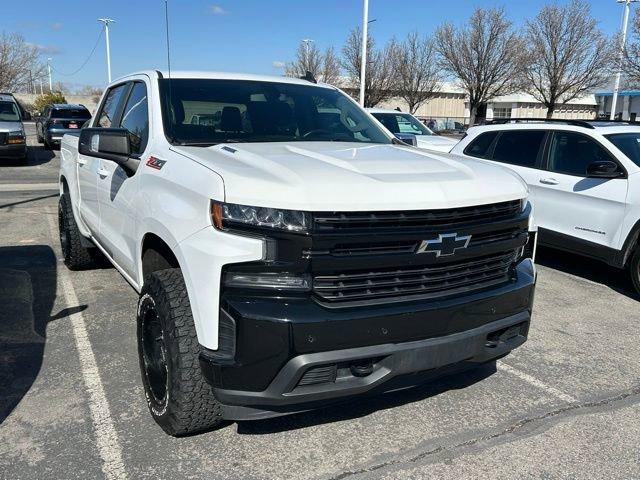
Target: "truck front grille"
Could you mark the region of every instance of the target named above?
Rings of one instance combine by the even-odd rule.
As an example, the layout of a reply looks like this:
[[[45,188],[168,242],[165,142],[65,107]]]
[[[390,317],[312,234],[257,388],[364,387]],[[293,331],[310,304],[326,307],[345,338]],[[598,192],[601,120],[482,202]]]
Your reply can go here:
[[[520,212],[521,204],[519,200],[469,207],[463,207],[455,209],[378,212],[324,212],[314,214],[314,231],[323,233],[336,232],[344,232],[361,230],[408,229],[428,229],[436,227],[450,228],[462,225],[493,222],[512,217]]]
[[[470,259],[453,261],[430,266],[396,268],[381,270],[364,270],[332,275],[316,275],[313,279],[313,291],[322,300],[329,303],[386,300],[391,298],[408,299],[406,297],[437,298],[484,289],[508,282],[511,276],[511,268],[516,258],[516,251],[509,251]]]

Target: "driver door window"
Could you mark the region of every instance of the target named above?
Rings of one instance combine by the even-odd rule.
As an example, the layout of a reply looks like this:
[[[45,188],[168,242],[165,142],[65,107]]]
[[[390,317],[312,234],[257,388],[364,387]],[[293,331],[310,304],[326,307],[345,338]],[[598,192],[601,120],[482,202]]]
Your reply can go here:
[[[128,130],[130,134],[131,154],[138,155],[143,153],[147,144],[149,132],[149,122],[147,92],[146,85],[142,82],[135,82],[125,105],[120,126]]]
[[[109,91],[98,116],[96,127],[109,128],[115,126],[114,123],[122,97],[127,90],[129,84],[123,84],[113,88]]]

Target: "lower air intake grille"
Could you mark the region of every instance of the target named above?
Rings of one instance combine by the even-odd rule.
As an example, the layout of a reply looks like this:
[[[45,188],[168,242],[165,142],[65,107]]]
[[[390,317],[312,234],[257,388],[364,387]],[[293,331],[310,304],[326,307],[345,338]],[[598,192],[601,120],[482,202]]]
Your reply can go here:
[[[483,257],[426,267],[420,267],[352,272],[335,275],[318,275],[313,278],[313,291],[321,299],[328,302],[342,302],[365,301],[393,298],[404,298],[412,296],[434,298],[482,289],[508,282],[510,278],[510,271],[516,257],[516,252],[510,251]]]
[[[326,365],[309,368],[300,380],[297,386],[305,386],[326,383],[331,383],[336,380],[337,370],[337,365]]]

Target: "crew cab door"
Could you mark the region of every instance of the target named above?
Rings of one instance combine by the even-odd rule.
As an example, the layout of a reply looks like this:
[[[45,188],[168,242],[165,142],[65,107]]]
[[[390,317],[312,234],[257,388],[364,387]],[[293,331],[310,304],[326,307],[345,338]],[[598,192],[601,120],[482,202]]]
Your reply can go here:
[[[78,152],[77,161],[77,174],[80,200],[79,205],[80,214],[85,224],[99,243],[102,244],[101,238],[99,233],[100,221],[100,212],[98,200],[98,184],[99,172],[101,169],[101,159],[99,158],[83,155]],[[94,126],[106,128],[110,127],[112,122],[116,115],[124,93],[126,85],[124,84],[111,88],[105,97],[94,122]]]
[[[126,167],[108,159],[101,159],[98,177],[98,197],[100,208],[100,236],[104,247],[109,250],[115,262],[132,278],[137,277],[135,272],[137,245],[136,209],[133,201],[138,190],[138,178],[133,170],[146,149],[149,136],[149,119],[147,87],[144,81],[135,81],[130,83],[123,98],[123,106],[113,126],[127,129],[129,133],[132,159]]]
[[[538,172],[536,202],[536,216],[539,226],[550,231],[603,246],[616,248],[618,243],[618,231],[624,215],[628,184],[626,174],[621,178],[587,178],[587,166],[596,161],[612,161],[618,164],[621,172],[625,172],[623,168],[611,153],[595,139],[579,132],[558,130],[551,133],[548,144],[546,159],[546,169]],[[545,240],[543,231],[540,240],[552,244],[572,239],[557,237]]]

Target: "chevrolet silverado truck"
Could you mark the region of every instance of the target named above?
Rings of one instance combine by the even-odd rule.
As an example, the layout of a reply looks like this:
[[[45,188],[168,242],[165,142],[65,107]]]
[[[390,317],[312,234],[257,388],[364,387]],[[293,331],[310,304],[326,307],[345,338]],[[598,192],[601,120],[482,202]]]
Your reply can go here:
[[[358,396],[415,386],[434,377],[496,360],[524,343],[528,335],[535,284],[535,233],[526,186],[516,174],[500,166],[417,149],[397,140],[341,90],[303,79],[220,73],[147,71],[123,77],[107,87],[95,116],[78,136],[64,135],[61,146],[59,220],[61,248],[69,269],[89,268],[101,251],[139,294],[137,336],[142,381],[151,416],[167,433],[178,436],[213,428],[223,420],[249,420],[305,411]]]

